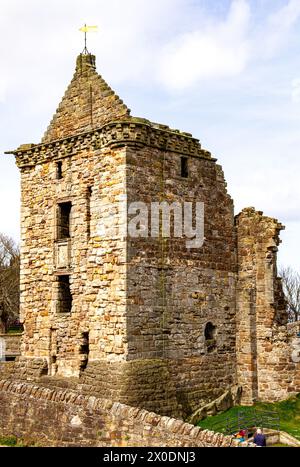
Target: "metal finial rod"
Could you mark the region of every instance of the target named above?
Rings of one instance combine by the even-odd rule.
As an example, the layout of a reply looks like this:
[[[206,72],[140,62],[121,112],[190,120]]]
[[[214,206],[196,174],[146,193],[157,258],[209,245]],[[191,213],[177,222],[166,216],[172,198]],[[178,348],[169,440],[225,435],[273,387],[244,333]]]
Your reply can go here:
[[[87,36],[86,23],[85,25],[85,34],[84,32],[85,40],[85,44],[84,51],[82,51],[88,53],[87,46]]]
[[[93,32],[91,31],[97,32],[98,28],[97,26],[87,26],[87,24],[85,24],[84,27],[80,28],[80,31],[83,32],[84,32],[84,48],[82,54],[89,54],[89,52],[87,48],[87,32]]]

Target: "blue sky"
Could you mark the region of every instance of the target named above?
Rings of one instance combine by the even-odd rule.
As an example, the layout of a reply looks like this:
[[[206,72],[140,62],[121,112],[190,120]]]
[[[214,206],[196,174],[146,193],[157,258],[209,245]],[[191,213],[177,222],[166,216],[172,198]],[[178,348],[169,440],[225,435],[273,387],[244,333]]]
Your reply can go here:
[[[0,137],[0,231],[19,238],[19,177],[12,156],[2,156],[5,150],[14,149],[22,143],[39,142],[73,74],[76,57],[83,47],[81,33],[77,30],[85,22],[98,25],[101,32],[89,35],[89,47],[97,56],[97,69],[132,110],[132,115],[141,116],[192,133],[217,157],[224,169],[229,191],[235,201],[236,214],[245,206],[253,206],[271,216],[278,218],[286,225],[279,257],[280,263],[300,269],[298,242],[300,235],[300,193],[299,184],[300,160],[299,156],[300,140],[300,0],[150,0],[42,0],[1,0],[0,35]]]

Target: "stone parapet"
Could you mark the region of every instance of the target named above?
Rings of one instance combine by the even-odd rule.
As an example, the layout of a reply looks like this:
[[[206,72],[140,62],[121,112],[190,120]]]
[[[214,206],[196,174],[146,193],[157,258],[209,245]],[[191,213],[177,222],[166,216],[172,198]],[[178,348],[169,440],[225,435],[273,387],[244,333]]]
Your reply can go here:
[[[143,119],[134,118],[123,121],[113,122],[105,125],[101,128],[74,136],[42,144],[26,144],[13,151],[7,152],[16,156],[17,164],[19,168],[24,168],[28,166],[32,166],[53,160],[57,158],[69,157],[83,150],[95,150],[107,147],[125,146],[133,146],[137,145],[141,147],[146,146],[177,153],[203,158],[214,161],[209,152],[202,149],[199,140],[195,139],[191,135],[174,130],[162,125],[155,124]]]

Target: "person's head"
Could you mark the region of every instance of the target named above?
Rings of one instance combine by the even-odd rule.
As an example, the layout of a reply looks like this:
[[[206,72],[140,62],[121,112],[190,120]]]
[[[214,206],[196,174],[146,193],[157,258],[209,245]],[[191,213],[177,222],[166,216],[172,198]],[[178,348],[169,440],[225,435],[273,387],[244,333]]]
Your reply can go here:
[[[257,428],[256,433],[258,434],[262,434],[262,430],[259,428]]]

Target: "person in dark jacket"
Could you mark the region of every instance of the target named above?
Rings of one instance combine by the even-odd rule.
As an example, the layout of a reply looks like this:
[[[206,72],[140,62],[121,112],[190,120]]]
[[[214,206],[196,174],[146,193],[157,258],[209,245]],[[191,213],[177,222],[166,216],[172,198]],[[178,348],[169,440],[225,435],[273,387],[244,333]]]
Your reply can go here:
[[[256,431],[254,438],[254,442],[257,446],[262,447],[266,447],[266,438],[264,434],[263,434],[261,429],[258,428]]]

